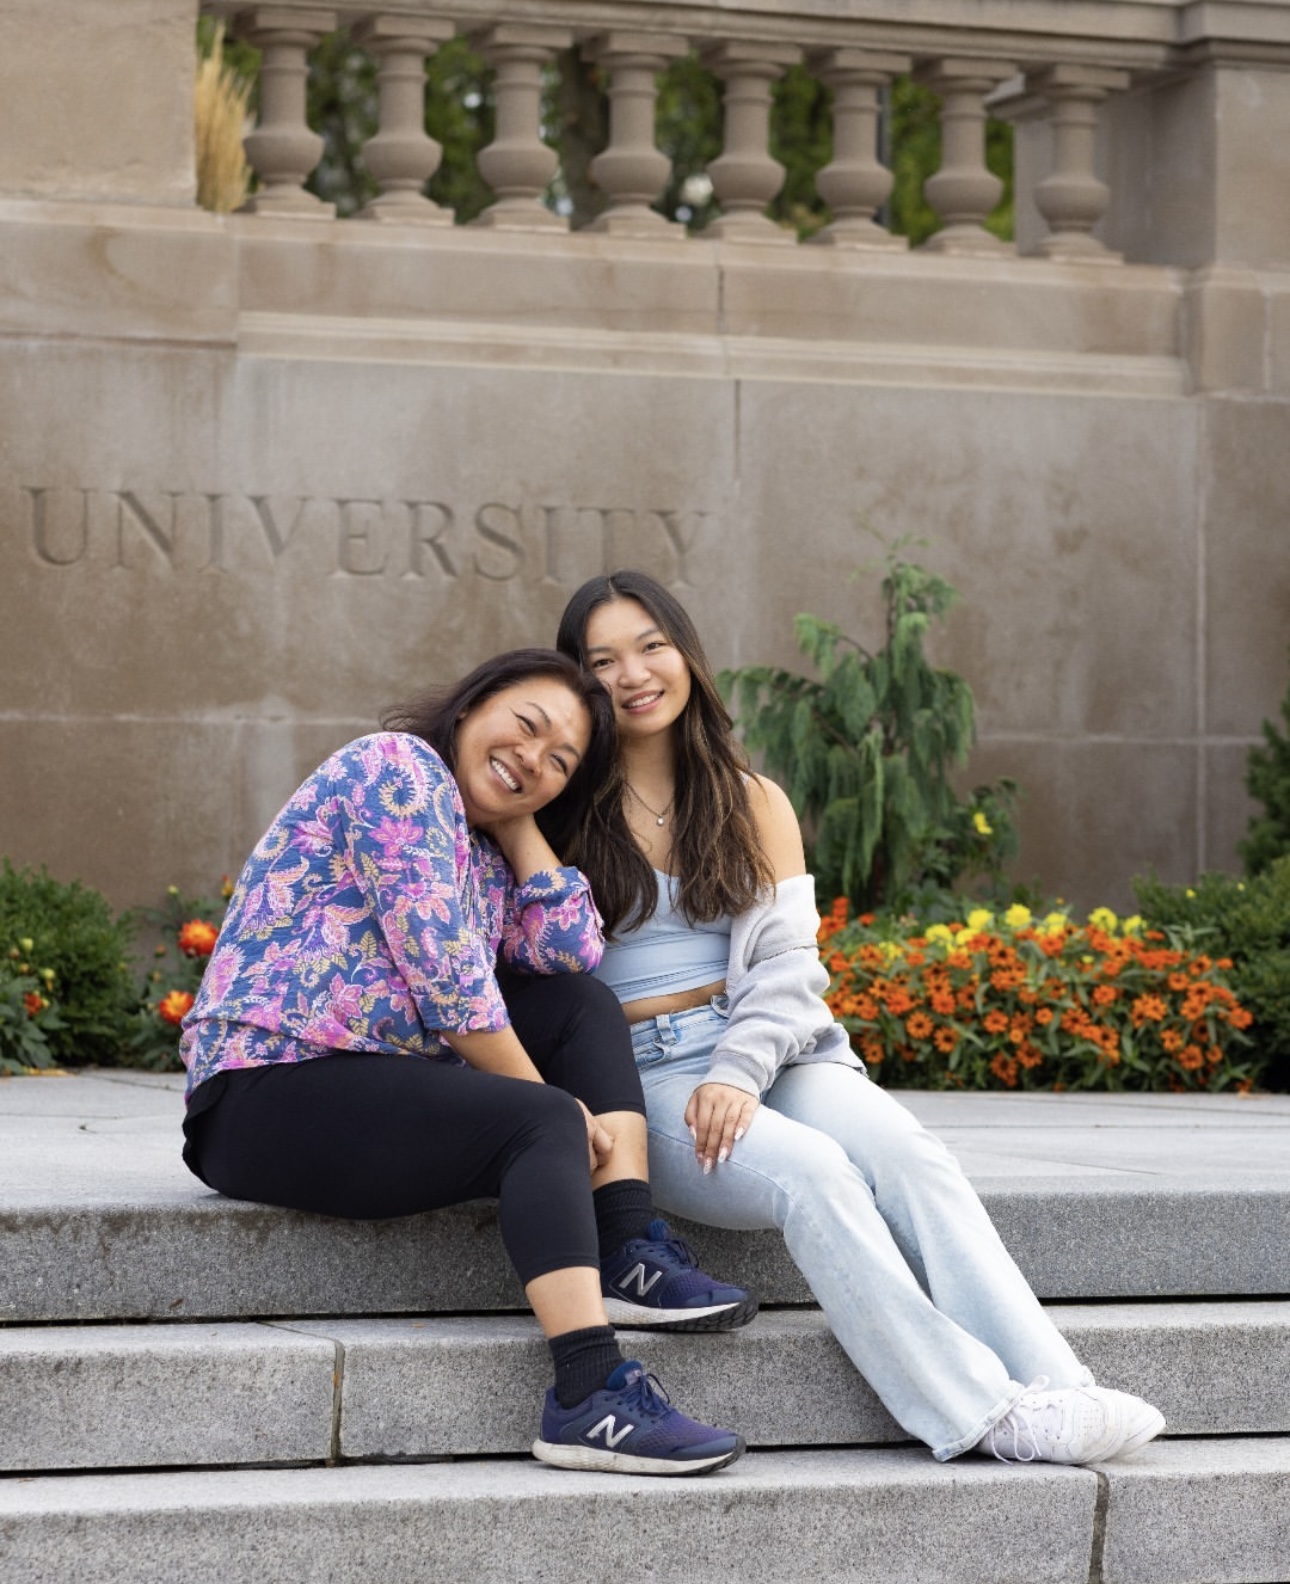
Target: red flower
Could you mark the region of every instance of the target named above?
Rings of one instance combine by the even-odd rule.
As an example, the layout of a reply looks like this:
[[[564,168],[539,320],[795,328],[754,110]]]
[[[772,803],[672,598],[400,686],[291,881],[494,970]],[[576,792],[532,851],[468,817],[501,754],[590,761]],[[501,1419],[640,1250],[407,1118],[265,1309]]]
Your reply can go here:
[[[181,951],[187,956],[195,958],[211,955],[218,937],[218,930],[206,920],[195,919],[184,923],[178,933],[178,943]]]
[[[186,991],[172,990],[162,999],[157,1008],[158,1015],[162,1020],[178,1026],[184,1017],[194,1004],[194,996]]]
[[[24,994],[24,1006],[29,1017],[34,1018],[49,1004],[38,992],[32,991]]]

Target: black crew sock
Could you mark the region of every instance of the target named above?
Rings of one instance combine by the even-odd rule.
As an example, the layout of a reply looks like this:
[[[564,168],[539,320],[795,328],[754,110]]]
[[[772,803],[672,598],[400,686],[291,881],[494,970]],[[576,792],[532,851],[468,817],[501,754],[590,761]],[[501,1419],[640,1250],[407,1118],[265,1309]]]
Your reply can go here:
[[[604,1386],[612,1372],[625,1360],[612,1327],[605,1325],[573,1331],[548,1339],[555,1368],[555,1393],[560,1406],[567,1409],[576,1405]]]
[[[599,1253],[602,1261],[618,1251],[627,1241],[643,1237],[655,1214],[651,1191],[648,1183],[638,1179],[626,1179],[608,1183],[593,1192],[593,1200],[599,1243]]]

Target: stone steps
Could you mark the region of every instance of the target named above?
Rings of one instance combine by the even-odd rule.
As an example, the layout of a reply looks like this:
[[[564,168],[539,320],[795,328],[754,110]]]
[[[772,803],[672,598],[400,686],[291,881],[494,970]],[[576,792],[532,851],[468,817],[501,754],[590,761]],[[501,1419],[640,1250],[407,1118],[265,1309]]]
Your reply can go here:
[[[179,1086],[176,1079],[118,1074],[0,1085],[0,1578],[7,1584],[59,1584],[90,1571],[96,1584],[231,1584],[571,1582],[610,1573],[652,1580],[928,1584],[1261,1584],[1290,1579],[1290,1098],[902,1095],[955,1149],[1028,1277],[1100,1380],[1142,1391],[1167,1413],[1167,1435],[1130,1460],[1089,1469],[1007,1466],[971,1456],[943,1465],[907,1442],[837,1347],[777,1236],[684,1228],[706,1266],[754,1287],[766,1306],[754,1325],[727,1336],[623,1335],[689,1412],[738,1427],[753,1449],[736,1466],[706,1480],[655,1480],[559,1473],[527,1456],[549,1367],[545,1347],[503,1258],[489,1204],[399,1222],[356,1225],[222,1201],[188,1177],[178,1159]]]
[[[241,1464],[260,1465],[518,1455],[529,1449],[549,1371],[549,1354],[534,1321],[526,1315],[393,1319],[0,1328],[0,1471],[13,1472]],[[1170,1436],[1290,1434],[1290,1302],[1050,1306],[1056,1322],[1101,1382],[1137,1389],[1165,1412]],[[897,1444],[906,1438],[846,1358],[817,1310],[771,1311],[742,1331],[711,1337],[623,1331],[624,1349],[643,1358],[688,1413],[738,1428],[752,1448]]]
[[[1130,1460],[1096,1469],[1007,1466],[974,1457],[939,1465],[919,1449],[753,1452],[720,1475],[690,1481],[557,1472],[526,1459],[286,1470],[236,1470],[0,1480],[0,1575],[13,1584],[48,1584],[91,1575],[97,1584],[368,1584],[573,1584],[599,1578],[648,1578],[652,1584],[777,1584],[804,1578],[842,1584],[1196,1584],[1197,1580],[1257,1584],[1287,1578],[1286,1490],[1290,1487],[1290,1441],[1257,1439],[1155,1443]]]

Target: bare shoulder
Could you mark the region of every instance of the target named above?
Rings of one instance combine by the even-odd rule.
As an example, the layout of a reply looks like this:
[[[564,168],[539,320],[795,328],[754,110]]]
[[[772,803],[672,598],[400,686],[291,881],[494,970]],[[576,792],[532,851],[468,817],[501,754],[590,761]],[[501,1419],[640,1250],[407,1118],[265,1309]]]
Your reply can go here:
[[[788,796],[778,784],[764,776],[754,775],[749,777],[749,801],[762,846],[774,870],[776,881],[806,873],[805,855],[799,823]]]

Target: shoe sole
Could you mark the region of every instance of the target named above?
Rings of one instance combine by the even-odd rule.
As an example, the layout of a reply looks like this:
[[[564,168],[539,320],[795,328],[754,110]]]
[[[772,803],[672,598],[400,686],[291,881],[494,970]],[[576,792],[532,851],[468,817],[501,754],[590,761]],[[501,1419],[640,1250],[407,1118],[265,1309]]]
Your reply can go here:
[[[741,1436],[733,1449],[704,1458],[676,1459],[641,1457],[573,1444],[547,1443],[539,1438],[532,1444],[533,1458],[552,1466],[569,1470],[659,1476],[692,1476],[710,1473],[728,1466],[738,1459],[747,1448]]]
[[[710,1332],[736,1329],[749,1323],[758,1313],[758,1300],[750,1297],[739,1303],[699,1308],[671,1309],[648,1307],[605,1295],[604,1302],[609,1323],[615,1327],[633,1329],[658,1329],[682,1332]]]

